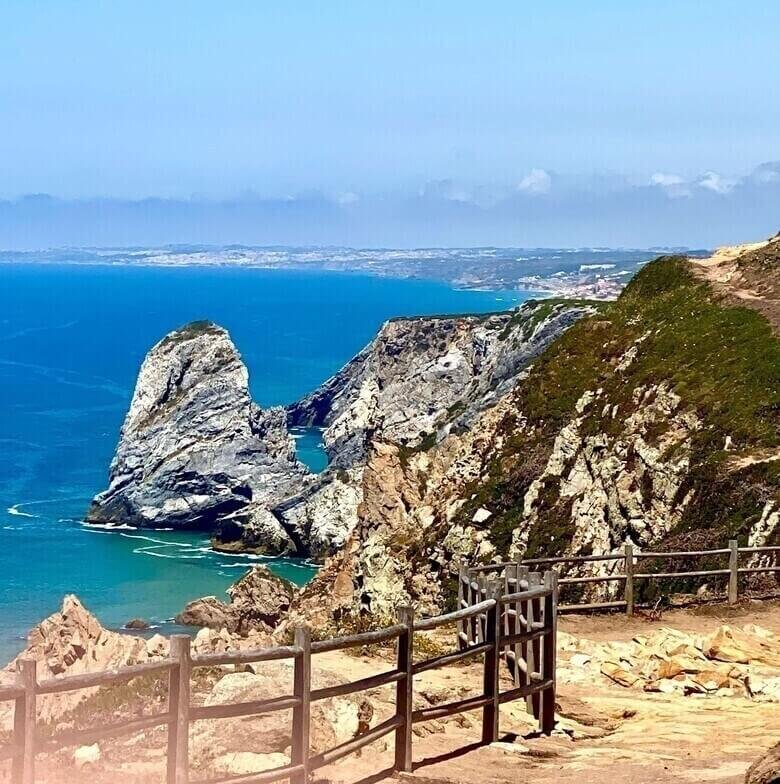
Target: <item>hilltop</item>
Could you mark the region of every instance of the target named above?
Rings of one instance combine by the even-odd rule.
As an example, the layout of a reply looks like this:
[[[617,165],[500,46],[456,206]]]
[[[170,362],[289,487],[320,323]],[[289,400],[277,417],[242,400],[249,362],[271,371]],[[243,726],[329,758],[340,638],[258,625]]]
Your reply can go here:
[[[299,610],[323,623],[354,614],[387,612],[400,601],[412,601],[432,612],[452,602],[451,578],[457,561],[488,562],[495,559],[613,552],[629,542],[639,549],[695,549],[723,546],[730,537],[746,545],[776,544],[780,539],[780,340],[766,316],[779,273],[776,241],[754,247],[729,262],[757,287],[749,297],[737,298],[700,272],[714,268],[680,256],[659,257],[638,273],[619,298],[566,330],[538,357],[509,395],[481,413],[466,431],[450,432],[438,442],[412,452],[387,439],[373,441],[365,475],[358,525],[343,552],[333,559],[300,597]]]

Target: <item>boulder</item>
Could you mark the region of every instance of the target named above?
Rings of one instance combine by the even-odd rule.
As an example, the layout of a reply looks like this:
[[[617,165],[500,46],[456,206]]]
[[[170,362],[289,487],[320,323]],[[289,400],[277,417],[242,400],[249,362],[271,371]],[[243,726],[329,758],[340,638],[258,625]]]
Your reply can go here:
[[[293,555],[296,551],[295,544],[275,515],[265,507],[255,504],[238,513],[227,516],[220,521],[212,537],[212,548],[222,552],[247,552],[261,555],[276,556]]]
[[[207,596],[189,602],[182,611],[175,618],[176,623],[187,626],[207,627],[213,629],[225,629],[233,630],[235,626],[235,619],[229,605],[213,596]]]
[[[780,781],[780,742],[767,751],[767,753],[753,763],[746,773],[745,784],[778,784]]]
[[[183,625],[196,626],[245,635],[254,630],[266,631],[275,626],[290,605],[294,590],[292,584],[278,577],[265,567],[254,566],[228,589],[229,603],[224,602],[213,596],[203,597],[187,604],[182,612],[175,617],[176,622]]]
[[[231,759],[253,763],[266,761],[251,759],[244,756],[247,752],[269,755],[283,754],[290,746],[291,714],[289,710],[264,714],[252,718],[251,722],[241,719],[225,719],[218,722],[205,722],[194,725],[192,740],[193,758],[201,765],[224,765],[226,755],[243,755]],[[373,707],[365,695],[359,694],[324,700],[311,704],[311,748],[314,754],[350,739],[367,728],[373,715]],[[231,673],[223,676],[214,686],[203,704],[208,706],[257,701],[292,693],[293,684],[293,662],[285,660],[252,665],[257,672]],[[312,675],[312,688],[320,688],[345,682],[350,677],[318,664]]]
[[[82,746],[75,749],[73,756],[73,760],[76,767],[81,768],[87,765],[93,764],[101,760],[101,753],[99,745],[96,743],[89,746]]]
[[[273,627],[290,606],[294,590],[291,583],[273,574],[267,567],[255,566],[227,590],[230,600],[230,610],[236,620],[236,629],[240,632],[264,626]]]
[[[139,618],[134,618],[129,621],[125,624],[124,628],[128,630],[144,630],[149,629],[150,625],[148,622],[143,619]]]

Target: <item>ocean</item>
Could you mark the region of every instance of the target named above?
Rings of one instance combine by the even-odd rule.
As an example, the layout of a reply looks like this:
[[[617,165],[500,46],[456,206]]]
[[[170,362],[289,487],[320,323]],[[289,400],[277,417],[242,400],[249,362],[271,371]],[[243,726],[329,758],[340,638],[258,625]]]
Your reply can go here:
[[[296,272],[224,267],[173,267],[0,263],[0,291],[4,292],[0,324],[0,664],[20,650],[27,631],[60,606],[63,595],[74,592],[107,627],[119,628],[134,616],[144,618],[167,633],[172,627],[170,619],[191,599],[204,595],[220,595],[251,563],[264,562],[279,574],[301,585],[316,571],[312,565],[296,560],[219,555],[210,551],[204,535],[171,532],[109,531],[86,527],[81,522],[92,496],[106,487],[109,466],[141,362],[149,348],[171,330],[195,319],[210,319],[228,328],[249,369],[253,397],[262,407],[292,402],[318,385],[367,344],[383,321],[392,316],[491,311],[508,308],[532,296],[526,293],[457,290],[438,283],[328,272]],[[316,430],[295,432],[300,458],[317,471],[327,463]]]

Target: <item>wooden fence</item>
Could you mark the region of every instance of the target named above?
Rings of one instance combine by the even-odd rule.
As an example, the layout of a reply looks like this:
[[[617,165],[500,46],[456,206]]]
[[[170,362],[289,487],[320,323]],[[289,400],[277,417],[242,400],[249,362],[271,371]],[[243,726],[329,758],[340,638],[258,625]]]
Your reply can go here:
[[[655,551],[637,552],[630,543],[625,546],[622,552],[612,554],[529,559],[514,563],[481,565],[460,570],[460,606],[470,606],[485,599],[490,579],[503,581],[505,593],[514,584],[527,587],[530,570],[535,568],[560,569],[565,566],[592,563],[613,563],[623,571],[602,575],[557,578],[561,590],[567,586],[619,583],[623,584],[622,599],[610,601],[559,604],[558,612],[612,609],[625,609],[627,615],[632,616],[637,605],[636,594],[637,583],[675,579],[707,578],[718,577],[727,581],[726,597],[730,605],[736,603],[739,596],[739,581],[741,576],[760,574],[780,574],[780,546],[739,547],[737,540],[730,540],[728,548],[711,550],[660,552]],[[641,562],[651,560],[698,560],[715,557],[724,560],[724,568],[657,572],[637,570]],[[760,565],[740,565],[740,557],[765,557],[767,563]],[[477,638],[476,624],[463,628],[466,643]]]
[[[310,772],[336,761],[389,734],[394,732],[396,772],[412,770],[412,725],[475,709],[482,709],[482,742],[491,743],[499,737],[499,704],[527,698],[543,732],[550,733],[554,727],[557,588],[555,573],[550,572],[526,590],[515,584],[513,593],[496,591],[483,600],[442,616],[415,620],[412,608],[399,608],[397,625],[376,631],[321,641],[311,641],[309,629],[296,629],[294,645],[234,652],[192,655],[189,636],[177,635],[171,638],[171,658],[96,673],[59,677],[38,682],[35,659],[20,659],[16,684],[0,687],[0,701],[15,701],[12,742],[0,749],[0,760],[11,760],[13,784],[34,784],[36,755],[162,726],[167,727],[167,784],[186,784],[190,781],[189,730],[192,721],[254,716],[292,708],[290,764],[255,774],[200,781],[196,784],[262,784],[288,778],[292,784],[305,784]],[[64,731],[49,739],[40,738],[37,728],[37,701],[40,696],[114,685],[141,676],[167,676],[169,685],[166,711],[96,728]],[[294,661],[292,693],[267,699],[226,705],[193,706],[190,700],[191,675],[195,668],[252,664],[284,659]],[[309,738],[310,704],[395,683],[395,715],[360,735],[324,752],[311,753]],[[377,675],[329,687],[312,689],[311,666],[313,654],[396,641],[396,663],[393,669]],[[415,710],[413,706],[414,676],[478,655],[483,655],[483,688],[481,694],[453,702]],[[450,624],[458,624],[460,649],[415,663],[414,633],[438,628]],[[514,650],[523,675],[509,691],[500,692],[500,658],[505,648]],[[479,618],[480,639],[472,644],[463,644],[462,630]],[[515,613],[511,624],[505,625],[509,610]]]

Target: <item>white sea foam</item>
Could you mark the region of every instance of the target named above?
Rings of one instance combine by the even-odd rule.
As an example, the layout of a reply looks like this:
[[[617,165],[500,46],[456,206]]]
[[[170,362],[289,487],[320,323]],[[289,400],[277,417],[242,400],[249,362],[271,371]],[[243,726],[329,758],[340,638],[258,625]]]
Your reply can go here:
[[[596,270],[603,269],[601,270],[611,269],[615,268],[616,264],[608,264],[584,264],[580,265],[579,269],[581,272],[591,270]]]
[[[37,515],[21,511],[19,508],[23,504],[17,504],[7,508],[7,513],[14,516],[18,516],[30,518],[36,518],[39,516]]]
[[[197,554],[189,555],[178,553],[180,554],[168,554],[157,552],[160,546],[149,546],[145,547],[140,547],[133,550],[133,553],[160,558],[178,560],[196,560],[203,559],[207,556]]]
[[[98,523],[83,521],[79,521],[80,525],[88,529],[94,529],[107,531],[132,530],[136,530],[134,527],[126,524]],[[61,522],[69,521],[66,519],[62,519]]]

